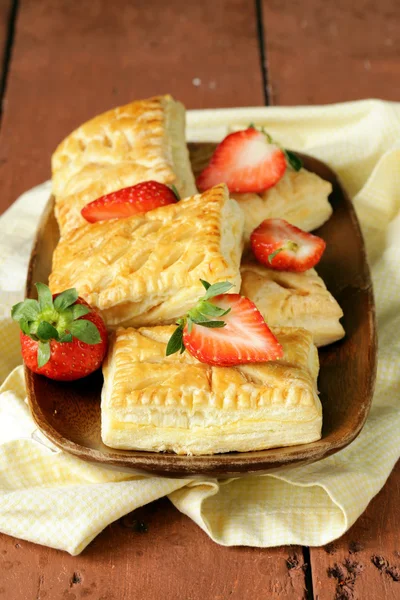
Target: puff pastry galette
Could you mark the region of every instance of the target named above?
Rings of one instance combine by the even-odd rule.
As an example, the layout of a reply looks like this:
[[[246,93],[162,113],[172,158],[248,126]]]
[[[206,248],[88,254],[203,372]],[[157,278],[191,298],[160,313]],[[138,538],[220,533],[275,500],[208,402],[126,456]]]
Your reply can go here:
[[[242,285],[241,294],[249,298],[254,302],[269,326],[303,327],[312,333],[315,345],[320,346],[332,343],[342,338],[346,334],[339,320],[343,315],[340,306],[327,289],[323,281],[317,274],[314,268],[302,273],[274,270],[260,264],[249,261],[244,261],[241,266]]]
[[[48,281],[53,294],[74,287],[89,304],[100,309],[108,327],[113,328],[120,325],[135,326],[173,322],[188,311],[204,293],[200,278],[214,283],[227,280],[235,285],[232,291],[240,291],[240,261],[242,249],[243,216],[236,202],[230,199],[225,185],[221,184],[200,195],[138,215],[123,219],[94,223],[75,229],[61,239],[53,255],[53,270]]]
[[[321,406],[317,393],[316,382],[319,366],[317,352],[310,333],[301,329],[275,329],[274,333],[284,348],[284,359],[274,362],[258,363],[228,367],[216,367],[199,362],[188,353],[165,356],[167,342],[174,330],[173,325],[153,328],[119,329],[113,333],[108,355],[103,366],[104,380],[101,405],[103,442],[110,447],[154,451],[172,451],[179,454],[211,454],[232,451],[247,451],[312,442],[320,438],[322,421]]]
[[[231,197],[237,200],[244,213],[245,219],[244,232],[245,242],[249,241],[251,233],[264,219],[277,218],[284,219],[290,223],[306,231],[312,231],[328,220],[332,213],[332,208],[327,198],[333,189],[330,182],[324,180],[317,175],[303,168],[296,172],[288,166],[283,177],[274,186],[259,194],[253,193],[231,193]],[[190,149],[190,159],[195,176],[199,175],[207,165],[215,148],[215,144],[191,144]]]
[[[190,165],[185,138],[185,110],[183,105],[167,95],[135,102],[109,111],[87,122],[72,133],[59,145],[52,157],[52,173],[53,191],[56,201],[55,211],[62,235],[75,228],[86,224],[80,213],[86,204],[108,193],[148,180],[154,180],[166,184],[174,184],[182,197],[187,197],[197,193]]]

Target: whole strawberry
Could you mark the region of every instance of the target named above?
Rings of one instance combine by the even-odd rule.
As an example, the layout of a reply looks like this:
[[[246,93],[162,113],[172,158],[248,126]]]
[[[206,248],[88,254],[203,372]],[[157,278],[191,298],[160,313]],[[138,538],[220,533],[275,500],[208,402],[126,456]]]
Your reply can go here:
[[[21,330],[20,338],[23,359],[27,367],[34,372],[55,380],[68,381],[79,379],[85,377],[99,368],[104,358],[107,348],[107,331],[102,317],[87,304],[85,300],[79,297],[75,288],[68,289],[61,293],[52,296],[50,289],[44,284],[37,282],[38,300],[28,299],[13,306],[11,314],[12,318],[19,323]]]

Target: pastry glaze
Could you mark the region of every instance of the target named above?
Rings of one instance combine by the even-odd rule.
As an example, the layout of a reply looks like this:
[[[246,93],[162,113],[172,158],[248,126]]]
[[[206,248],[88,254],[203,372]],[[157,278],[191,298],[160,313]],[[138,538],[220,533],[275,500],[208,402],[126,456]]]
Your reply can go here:
[[[175,329],[174,325],[151,328],[129,329],[120,328],[112,334],[109,352],[103,367],[104,382],[101,405],[103,442],[112,448],[134,449],[154,451],[172,451],[178,454],[212,454],[230,451],[246,451],[311,442],[320,439],[322,421],[321,406],[317,393],[316,382],[319,368],[318,355],[310,333],[301,329],[280,328],[273,330],[284,348],[284,358],[278,361],[227,367],[216,367],[201,363],[187,352],[165,357],[166,344]]]
[[[69,231],[86,223],[80,213],[81,209],[88,203],[108,193],[151,179],[166,184],[174,184],[183,199],[196,193],[196,188],[190,165],[185,136],[185,107],[168,95],[134,102],[109,111],[89,121],[70,134],[58,147],[52,157],[52,175],[53,193],[56,199],[56,216],[62,235],[66,235]]]
[[[75,286],[80,294],[90,305],[100,309],[108,327],[149,325],[171,323],[186,313],[205,292],[200,279],[214,283],[227,280],[234,284],[232,292],[240,290],[240,261],[242,249],[243,216],[236,202],[230,199],[225,185],[221,184],[200,195],[132,217],[84,225],[70,232],[60,240],[53,255],[53,269],[49,279],[49,284],[53,294]]]
[[[303,273],[295,273],[274,270],[255,262],[244,261],[241,266],[241,273],[242,279],[241,294],[249,298],[254,302],[269,326],[301,327],[310,331],[317,346],[323,346],[334,342],[342,338],[346,334],[339,320],[343,315],[342,309],[327,289],[324,283],[313,268]]]

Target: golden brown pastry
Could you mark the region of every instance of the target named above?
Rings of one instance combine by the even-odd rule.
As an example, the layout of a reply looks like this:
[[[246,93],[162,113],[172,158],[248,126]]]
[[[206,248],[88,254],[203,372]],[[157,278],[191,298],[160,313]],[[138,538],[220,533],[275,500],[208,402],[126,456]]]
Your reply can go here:
[[[105,194],[151,179],[166,184],[174,184],[183,198],[196,194],[196,188],[190,166],[185,137],[185,110],[183,105],[167,95],[135,102],[109,111],[87,122],[72,133],[59,145],[52,157],[52,173],[53,193],[56,199],[56,215],[62,236],[73,229],[86,223],[79,212],[85,205]]]
[[[318,355],[310,333],[301,329],[275,329],[274,332],[284,349],[284,358],[280,361],[242,365],[235,367],[214,367],[199,362],[188,353],[165,356],[166,344],[175,326],[134,329],[119,329],[113,333],[107,358],[103,366],[104,382],[101,405],[103,442],[110,447],[154,451],[172,451],[179,454],[212,454],[231,451],[246,451],[313,442],[321,437],[321,406],[317,393]]]
[[[340,306],[327,289],[323,281],[317,274],[315,270],[311,269],[303,273],[294,273],[274,270],[254,262],[246,261],[241,264],[241,273],[242,279],[241,294],[249,298],[254,302],[269,326],[301,327],[311,332],[316,345],[321,346],[332,343],[342,338],[346,334],[339,320],[343,315]]]
[[[327,198],[332,190],[331,184],[313,173],[303,168],[297,172],[288,167],[282,179],[273,187],[260,194],[250,193],[232,193],[231,197],[237,200],[245,216],[244,236],[245,242],[249,241],[252,231],[264,220],[268,218],[282,218],[294,225],[306,231],[312,231],[328,220],[332,213],[332,208]],[[216,144],[191,144],[190,158],[195,176],[199,174],[208,163]]]
[[[108,327],[170,323],[187,312],[204,293],[200,278],[213,283],[227,280],[234,284],[233,292],[240,289],[240,261],[242,249],[243,216],[236,202],[230,199],[225,185],[221,184],[200,195],[138,215],[123,219],[88,224],[72,231],[61,239],[53,255],[53,271],[49,280],[50,289],[55,293],[76,286],[80,296],[87,300],[89,304],[101,310]]]

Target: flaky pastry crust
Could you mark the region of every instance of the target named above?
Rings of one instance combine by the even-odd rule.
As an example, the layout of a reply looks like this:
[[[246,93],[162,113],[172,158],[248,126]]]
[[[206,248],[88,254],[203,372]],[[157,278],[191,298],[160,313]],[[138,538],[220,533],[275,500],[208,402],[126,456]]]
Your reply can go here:
[[[100,309],[108,327],[165,323],[171,323],[187,312],[204,293],[200,278],[213,283],[228,280],[234,284],[233,292],[240,290],[240,261],[242,249],[243,216],[236,202],[230,199],[225,185],[221,184],[201,195],[128,218],[88,224],[72,231],[61,239],[53,255],[53,270],[48,281],[53,294],[75,286],[80,295],[91,305]]]
[[[193,175],[190,166],[185,137],[185,107],[168,95],[134,102],[109,111],[87,122],[72,133],[58,146],[52,157],[52,177],[53,193],[56,200],[55,213],[62,235],[86,223],[80,213],[81,209],[90,202],[108,193],[151,179],[166,184],[174,184],[183,198],[193,195],[196,191]]]
[[[327,289],[324,282],[313,268],[303,273],[294,273],[283,271],[277,271],[247,259],[247,261],[242,262],[241,269],[242,283],[240,292],[254,302],[269,326],[301,327],[311,332],[316,345],[321,346],[332,343],[342,338],[346,334],[339,320],[343,315],[342,310],[337,302]]]
[[[154,451],[171,451],[181,454],[211,454],[236,450],[247,451],[310,442],[320,438],[322,418],[316,385],[319,366],[317,352],[310,333],[301,329],[278,328],[273,331],[284,348],[284,358],[278,361],[227,367],[216,367],[201,363],[187,352],[165,357],[166,343],[174,330],[174,326],[134,329],[119,329],[113,333],[107,358],[103,366],[104,382],[102,397],[102,438],[105,444],[115,448],[136,449]]]

